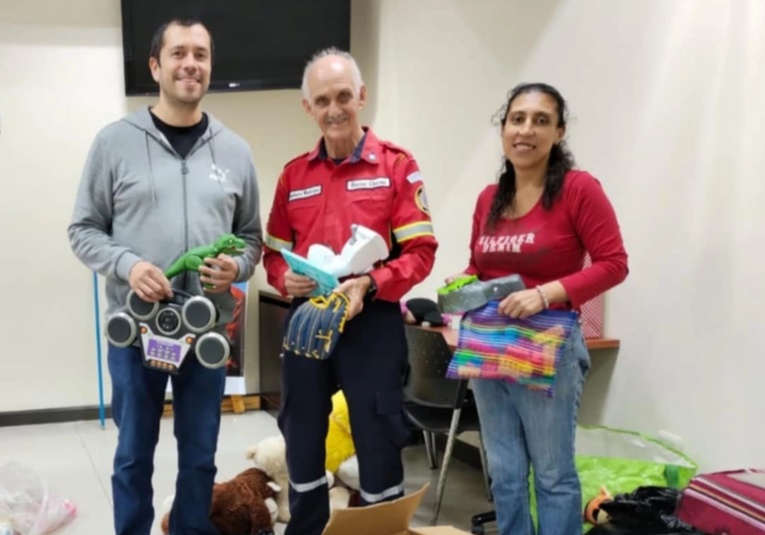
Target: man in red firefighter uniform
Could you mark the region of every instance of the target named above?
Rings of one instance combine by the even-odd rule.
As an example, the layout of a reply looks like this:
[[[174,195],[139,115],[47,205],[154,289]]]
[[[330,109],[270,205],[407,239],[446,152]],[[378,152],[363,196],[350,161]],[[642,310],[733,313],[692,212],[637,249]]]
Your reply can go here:
[[[303,106],[323,132],[315,149],[287,163],[280,177],[269,219],[263,260],[269,283],[284,295],[294,296],[288,319],[316,286],[312,280],[292,273],[279,252],[285,248],[305,258],[311,244],[323,244],[338,254],[351,235],[351,224],[359,224],[375,231],[388,241],[390,256],[367,274],[342,280],[336,291],[346,292],[350,299],[350,317],[334,351],[327,360],[312,359],[284,351],[282,406],[277,422],[286,440],[291,516],[285,535],[321,535],[329,516],[328,488],[325,473],[325,445],[332,394],[341,387],[348,402],[354,443],[359,463],[361,501],[367,505],[403,496],[404,478],[401,451],[409,438],[409,428],[403,410],[403,381],[407,363],[407,347],[399,300],[414,286],[430,275],[438,245],[426,201],[423,181],[413,156],[402,148],[377,138],[371,129],[359,125],[358,113],[366,101],[366,89],[355,61],[348,53],[332,49],[320,52],[307,64],[303,81]]]

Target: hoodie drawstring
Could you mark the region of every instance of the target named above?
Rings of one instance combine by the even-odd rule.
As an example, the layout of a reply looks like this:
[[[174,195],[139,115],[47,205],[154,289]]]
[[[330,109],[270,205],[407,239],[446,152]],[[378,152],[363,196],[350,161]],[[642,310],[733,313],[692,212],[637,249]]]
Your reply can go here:
[[[149,133],[144,130],[145,136],[145,140],[149,167],[151,194],[152,192],[152,201],[154,206],[157,207],[157,201],[154,175],[150,147]]]
[[[217,162],[216,160],[214,143],[215,136],[211,134],[210,141],[208,145],[211,155],[212,163],[212,167],[211,172],[216,176],[216,180],[215,180],[218,184],[219,190],[224,190],[221,183],[223,178],[221,175],[223,171],[217,166]]]

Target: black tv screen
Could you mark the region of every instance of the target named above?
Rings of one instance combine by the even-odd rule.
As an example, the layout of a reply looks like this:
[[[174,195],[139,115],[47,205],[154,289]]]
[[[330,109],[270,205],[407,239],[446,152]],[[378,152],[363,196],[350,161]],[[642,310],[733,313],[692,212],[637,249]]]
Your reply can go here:
[[[153,95],[158,93],[158,87],[149,70],[149,51],[154,32],[164,21],[177,17],[197,17],[210,31],[214,41],[214,60],[209,91],[235,91],[300,88],[305,64],[315,52],[331,46],[346,50],[350,50],[350,0],[121,0],[125,90],[127,95]]]

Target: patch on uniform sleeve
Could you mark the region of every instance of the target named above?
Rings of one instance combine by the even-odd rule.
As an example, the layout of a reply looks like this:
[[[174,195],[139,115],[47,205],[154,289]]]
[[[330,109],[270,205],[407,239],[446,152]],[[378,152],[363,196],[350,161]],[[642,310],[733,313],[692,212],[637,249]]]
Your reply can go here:
[[[407,176],[407,181],[412,184],[423,181],[423,178],[420,172],[421,171],[416,171],[414,172],[413,172]]]
[[[423,212],[427,214],[431,214],[430,213],[424,188],[424,185],[420,185],[416,191],[415,196],[415,202],[418,208]]]

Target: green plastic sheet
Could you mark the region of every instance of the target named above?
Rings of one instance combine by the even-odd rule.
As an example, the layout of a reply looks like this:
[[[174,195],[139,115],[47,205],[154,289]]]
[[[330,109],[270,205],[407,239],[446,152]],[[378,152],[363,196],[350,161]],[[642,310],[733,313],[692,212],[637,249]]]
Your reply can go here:
[[[697,472],[698,465],[683,452],[674,449],[655,438],[636,432],[600,426],[579,426],[577,430],[575,460],[582,487],[582,512],[589,501],[600,494],[600,489],[605,486],[613,496],[623,493],[629,493],[640,487],[647,486],[659,486],[683,489]],[[532,472],[530,476],[531,510],[532,517],[536,525],[536,499]],[[591,525],[584,523],[585,532],[591,529]]]

